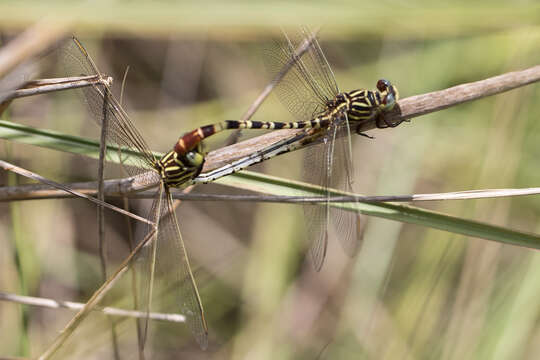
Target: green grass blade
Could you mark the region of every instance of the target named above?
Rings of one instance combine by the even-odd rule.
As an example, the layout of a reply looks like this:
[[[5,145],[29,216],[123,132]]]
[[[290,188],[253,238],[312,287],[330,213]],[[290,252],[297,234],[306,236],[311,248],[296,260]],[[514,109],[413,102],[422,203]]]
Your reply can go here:
[[[520,232],[502,227],[447,215],[410,206],[385,203],[336,203],[331,205],[350,211],[355,211],[368,215],[430,227],[463,235],[477,237],[508,244],[540,249],[540,235]],[[0,138],[61,151],[84,155],[97,159],[99,154],[99,142],[84,138],[60,133],[54,131],[38,129],[0,120]],[[243,171],[220,179],[216,183],[229,186],[273,195],[292,196],[304,195],[309,196],[316,196],[320,195],[321,188],[314,185],[285,179],[248,171]],[[118,148],[114,147],[108,147],[108,160],[119,164]],[[136,155],[134,151],[123,149],[122,156],[130,153]],[[333,195],[352,195],[335,190]],[[159,152],[154,155],[160,157]],[[125,158],[121,157],[125,164]]]
[[[66,152],[87,156],[94,159],[99,159],[99,141],[95,140],[66,134],[50,130],[39,129],[3,120],[0,120],[0,138],[17,142],[46,148]],[[116,163],[122,163],[126,165],[136,165],[139,163],[130,161],[130,157],[137,156],[140,154],[135,150],[108,145],[107,148],[107,160]],[[154,153],[155,156],[159,158],[161,153]]]
[[[482,238],[508,244],[540,249],[540,235],[530,234],[471,220],[451,216],[436,212],[409,206],[386,203],[336,203],[331,205],[351,211],[355,211],[368,215],[430,227],[463,235]],[[320,187],[305,183],[280,178],[248,171],[242,171],[231,176],[220,178],[216,183],[264,193],[273,195],[292,196],[304,195],[309,196],[320,196]],[[351,194],[334,190],[332,195],[351,195]]]

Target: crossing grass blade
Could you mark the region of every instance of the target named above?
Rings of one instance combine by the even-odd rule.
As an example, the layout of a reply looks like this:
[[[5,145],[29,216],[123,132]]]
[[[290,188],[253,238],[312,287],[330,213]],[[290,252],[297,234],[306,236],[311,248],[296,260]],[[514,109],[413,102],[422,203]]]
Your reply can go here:
[[[451,216],[410,206],[399,205],[384,203],[358,203],[332,203],[331,206],[342,208],[346,210],[396,221],[400,221],[469,236],[477,237],[502,243],[540,249],[540,236],[535,234],[529,234],[472,220]],[[28,127],[6,121],[0,121],[0,138],[60,151],[82,155],[97,159],[99,152],[99,143],[93,140],[52,131]],[[289,196],[298,196],[300,191],[305,196],[319,196],[322,188],[313,185],[249,171],[243,171],[218,179],[216,183],[240,189],[260,192],[265,194]],[[120,162],[116,149],[108,147],[108,161],[116,163]],[[336,190],[332,190],[332,195],[350,195]],[[159,157],[160,153],[154,153]]]
[[[99,159],[99,141],[92,139],[75,136],[51,130],[39,129],[4,120],[0,120],[0,138],[26,144],[82,155],[95,159]],[[137,163],[129,161],[129,155],[141,155],[136,150],[124,148],[120,151],[118,147],[111,145],[107,145],[107,161],[115,163],[121,163],[125,165],[134,165]],[[160,156],[157,152],[153,155]],[[118,155],[121,154],[122,158]]]

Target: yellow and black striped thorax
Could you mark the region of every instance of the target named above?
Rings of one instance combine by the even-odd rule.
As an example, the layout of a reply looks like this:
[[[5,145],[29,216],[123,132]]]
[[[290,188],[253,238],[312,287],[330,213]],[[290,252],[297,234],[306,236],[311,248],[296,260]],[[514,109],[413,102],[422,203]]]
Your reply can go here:
[[[202,169],[204,162],[201,143],[194,150],[183,153],[180,153],[174,150],[167,153],[160,159],[156,162],[155,167],[166,184],[171,187],[181,187],[199,175]]]
[[[355,90],[341,94],[345,98],[347,103],[346,110],[348,120],[352,122],[357,121],[363,121],[372,119],[380,110],[382,99],[380,92],[363,89]]]
[[[372,90],[360,89],[338,94],[333,102],[328,102],[328,108],[346,112],[350,122],[362,122],[372,119],[381,113],[392,110],[398,100],[399,95],[396,87],[392,85],[389,81],[383,79],[378,81],[377,86],[377,90]]]
[[[353,122],[364,122],[372,119],[384,112],[392,110],[399,96],[396,88],[387,80],[382,79],[378,81],[376,90],[360,89],[341,93],[326,103],[326,110],[320,115],[313,120],[320,120],[321,127],[325,127],[336,118],[341,118],[342,114],[347,114],[348,121]]]

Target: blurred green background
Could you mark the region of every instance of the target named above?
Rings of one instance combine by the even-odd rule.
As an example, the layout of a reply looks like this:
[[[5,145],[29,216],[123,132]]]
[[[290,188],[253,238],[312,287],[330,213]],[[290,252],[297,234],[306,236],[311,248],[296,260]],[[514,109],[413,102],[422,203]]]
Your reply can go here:
[[[176,212],[188,247],[210,327],[210,349],[201,351],[183,324],[152,323],[151,358],[242,359],[536,359],[540,353],[539,309],[540,297],[540,258],[536,251],[385,220],[369,219],[361,251],[353,260],[344,254],[337,241],[330,241],[326,262],[319,274],[304,257],[306,245],[302,209],[296,205],[222,202],[184,202]],[[123,104],[154,151],[167,151],[183,132],[221,119],[239,119],[269,80],[263,65],[262,50],[280,36],[280,26],[288,32],[298,31],[298,25],[322,26],[319,37],[341,89],[372,88],[381,76],[397,85],[403,98],[538,65],[540,57],[540,9],[536,2],[457,2],[437,5],[430,2],[266,2],[262,3],[201,1],[192,3],[130,1],[69,3],[57,2],[0,2],[0,33],[3,44],[42,18],[57,23],[67,22],[105,73],[112,75],[119,86],[126,66],[130,65]],[[392,195],[494,188],[535,187],[539,184],[540,86],[533,85],[418,118],[395,129],[371,131],[376,140],[354,138],[356,192],[369,195]],[[84,302],[100,284],[95,206],[83,200],[38,200],[0,204],[0,291]],[[0,301],[0,356],[38,356],[74,314],[70,311],[28,307]],[[98,139],[99,133],[76,94],[65,92],[17,100],[2,118],[27,125]],[[537,234],[540,205],[535,196],[508,199],[432,202],[420,206],[465,218],[481,221]],[[97,162],[83,157],[1,140],[0,157],[59,182],[91,181],[96,178]],[[112,358],[109,319],[98,313],[88,317],[56,357],[60,358]],[[107,212],[110,269],[114,269],[127,254],[125,221],[120,215]],[[287,178],[301,179],[301,150],[256,166],[256,170]],[[137,351],[134,320],[117,318],[121,358],[135,358]],[[287,121],[293,119],[274,97],[269,98],[253,119]],[[130,307],[129,277],[107,298],[107,305]],[[211,184],[196,188],[201,193],[235,194],[241,190]],[[145,215],[147,201],[131,201],[132,211]],[[208,149],[218,148],[226,140],[226,133],[209,142]],[[26,182],[2,172],[3,185]],[[54,54],[39,76],[51,77]],[[118,166],[108,166],[108,177],[123,176]]]

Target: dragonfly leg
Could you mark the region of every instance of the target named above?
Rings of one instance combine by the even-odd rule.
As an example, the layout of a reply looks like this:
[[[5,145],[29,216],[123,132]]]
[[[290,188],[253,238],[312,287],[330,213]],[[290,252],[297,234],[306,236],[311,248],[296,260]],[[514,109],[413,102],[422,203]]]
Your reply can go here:
[[[356,130],[356,133],[359,135],[366,137],[370,139],[374,139],[374,137],[360,131],[360,130],[359,126]]]
[[[388,128],[388,127],[392,128],[396,127],[401,124],[402,121],[399,121],[395,123],[387,121],[387,119],[385,117],[383,112],[379,112],[376,116],[375,120],[377,129],[378,128]]]

